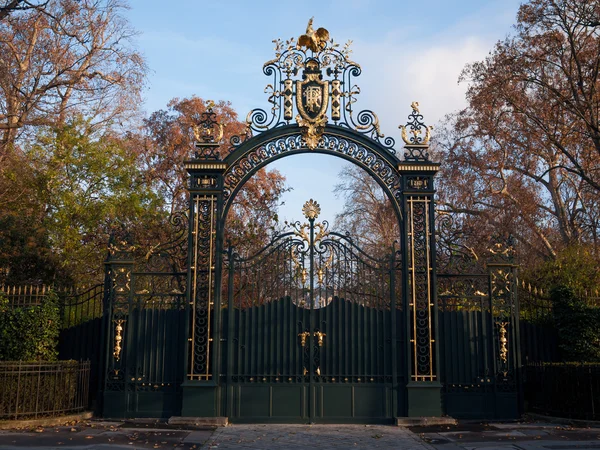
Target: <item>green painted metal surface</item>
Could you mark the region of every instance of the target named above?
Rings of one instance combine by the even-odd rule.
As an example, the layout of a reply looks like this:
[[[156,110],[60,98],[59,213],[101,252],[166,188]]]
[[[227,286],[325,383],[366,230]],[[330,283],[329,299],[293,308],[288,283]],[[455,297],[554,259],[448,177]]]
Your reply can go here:
[[[404,401],[397,401],[405,386],[403,349],[402,312],[396,303],[396,261],[372,259],[345,236],[328,232],[312,219],[303,229],[298,223],[295,231],[280,236],[254,257],[241,258],[230,248],[228,261],[227,308],[222,312],[228,323],[226,380],[227,384],[226,415],[234,422],[392,422],[394,417],[403,414]]]

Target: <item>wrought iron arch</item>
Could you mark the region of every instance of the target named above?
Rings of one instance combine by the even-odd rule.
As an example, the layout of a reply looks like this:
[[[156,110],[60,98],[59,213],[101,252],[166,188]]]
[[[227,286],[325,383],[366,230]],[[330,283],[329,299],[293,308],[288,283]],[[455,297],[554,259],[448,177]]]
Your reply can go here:
[[[236,195],[244,185],[258,170],[275,161],[287,156],[310,153],[324,154],[342,158],[355,164],[366,171],[381,187],[389,199],[400,223],[402,219],[401,205],[402,177],[398,171],[401,161],[391,151],[375,141],[354,130],[335,125],[327,125],[315,149],[309,149],[303,139],[301,128],[295,124],[289,124],[260,134],[245,142],[228,155],[224,160],[226,168],[223,174],[223,186],[224,202],[222,220],[224,221]]]

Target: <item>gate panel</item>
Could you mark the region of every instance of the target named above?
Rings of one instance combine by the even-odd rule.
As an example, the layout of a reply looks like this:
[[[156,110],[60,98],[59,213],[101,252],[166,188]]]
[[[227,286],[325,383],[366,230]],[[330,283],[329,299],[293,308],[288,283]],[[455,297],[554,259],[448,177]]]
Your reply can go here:
[[[103,399],[103,416],[111,418],[136,417],[168,417],[181,414],[181,385],[183,381],[186,337],[186,288],[187,276],[181,256],[186,246],[185,233],[179,232],[174,241],[168,243],[161,249],[154,248],[135,259],[136,248],[125,239],[113,242],[109,248],[111,254],[107,264],[107,298],[105,320],[107,341]],[[173,216],[172,223],[176,226],[186,223],[181,216]]]
[[[440,349],[440,359],[443,388],[443,396],[445,412],[452,417],[469,419],[489,418],[496,419],[517,418],[519,414],[518,381],[518,355],[516,350],[518,322],[514,308],[509,302],[499,301],[495,293],[499,290],[491,269],[487,273],[463,275],[453,274],[438,274],[439,290],[438,298]],[[510,288],[506,292],[510,294]]]
[[[364,253],[346,236],[326,230],[326,224],[315,224],[312,216],[307,224],[296,223],[293,231],[281,235],[253,257],[243,258],[229,250],[226,295],[228,300],[227,391],[227,414],[233,422],[388,422],[399,414],[399,393],[398,382],[404,383],[402,358],[403,345],[397,339],[405,334],[396,330],[401,312],[397,305],[394,279],[397,265],[396,260],[377,260]]]

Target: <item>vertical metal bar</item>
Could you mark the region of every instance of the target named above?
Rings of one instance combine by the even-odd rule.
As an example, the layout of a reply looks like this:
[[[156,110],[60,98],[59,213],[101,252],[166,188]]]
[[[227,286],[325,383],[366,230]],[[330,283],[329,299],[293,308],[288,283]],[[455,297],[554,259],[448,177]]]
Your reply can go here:
[[[399,394],[398,389],[398,368],[397,335],[396,286],[396,256],[395,245],[392,244],[389,262],[390,292],[390,299],[391,341],[391,352],[392,392],[392,414],[396,416],[400,416],[400,412],[398,408],[398,398]],[[384,370],[385,368],[385,362],[387,351],[384,354]],[[387,346],[384,340],[384,345]],[[383,374],[385,375],[385,369]],[[385,331],[385,326],[383,328]]]
[[[233,254],[233,249],[230,244],[227,251],[229,264],[228,271],[228,299],[227,303],[228,307],[228,324],[227,347],[227,389],[226,389],[228,400],[226,404],[227,408],[224,414],[228,417],[233,417],[233,376],[234,354],[234,330],[235,322],[234,287],[235,265]]]
[[[22,369],[21,371],[22,365],[22,361],[19,361],[18,369],[17,382],[17,391],[15,409],[15,419],[19,418],[18,417],[19,406],[20,400],[20,393],[21,379]]]
[[[496,333],[494,325],[494,316],[493,307],[494,301],[492,271],[494,269],[488,266],[488,280],[489,298],[488,296],[489,304],[489,337],[488,341],[490,350],[492,375],[494,382],[493,386],[494,398],[496,398],[497,390],[497,383],[496,379],[497,373],[496,348]]]
[[[42,364],[38,362],[38,371],[37,386],[36,391],[35,412],[35,417],[37,417],[37,413],[39,410],[39,396],[41,385],[41,376]]]
[[[307,368],[309,377],[309,419],[311,422],[314,420],[316,413],[314,394],[314,373],[316,369],[314,366],[314,343],[313,334],[315,330],[314,315],[314,255],[315,257],[314,250],[314,218],[309,219],[310,231],[309,254],[309,265],[310,289],[309,330],[309,334],[307,339],[307,343],[309,346],[309,363]]]
[[[212,264],[215,264],[215,250],[214,246],[215,242],[214,236],[215,232],[214,196],[211,196],[209,202],[209,209],[210,207],[209,218],[210,223],[209,230],[210,230],[209,239],[208,276],[208,288],[207,311],[207,342],[206,361],[205,378],[206,380],[210,379],[211,373],[210,353],[212,336],[211,331],[211,312],[214,300],[213,296],[214,292],[213,279],[213,272],[215,268]],[[217,345],[213,341],[213,345]]]
[[[432,233],[430,231],[430,202],[428,198],[424,198],[424,208],[425,224],[424,237],[426,245],[425,253],[426,263],[426,274],[427,284],[426,288],[427,294],[426,298],[427,302],[428,328],[429,363],[429,381],[433,381],[435,379],[433,349],[434,341],[433,337],[432,310],[433,305],[431,291],[432,280],[431,279],[431,253],[430,242]]]
[[[410,220],[409,222],[410,230],[409,234],[410,238],[410,273],[411,295],[412,319],[412,341],[413,363],[413,379],[418,381],[419,371],[418,367],[417,342],[417,315],[416,292],[416,279],[415,256],[415,241],[416,241],[414,225],[414,204],[413,197],[408,198],[410,212],[409,216]]]
[[[190,366],[188,370],[189,378],[194,379],[195,367],[195,342],[196,320],[196,306],[197,288],[198,266],[198,242],[199,238],[198,234],[199,230],[199,202],[200,198],[197,194],[193,200],[193,211],[191,212],[194,222],[191,242],[193,247],[192,254],[192,263],[190,269],[192,271],[191,292],[191,296],[188,307],[190,307],[191,315],[191,327],[190,350]]]
[[[513,266],[512,268],[513,276],[511,282],[511,290],[513,298],[513,310],[512,319],[514,324],[513,329],[513,341],[514,367],[517,384],[517,390],[519,414],[524,413],[524,391],[522,367],[521,347],[520,324],[520,308],[518,292],[518,268]],[[594,397],[591,396],[593,406]]]

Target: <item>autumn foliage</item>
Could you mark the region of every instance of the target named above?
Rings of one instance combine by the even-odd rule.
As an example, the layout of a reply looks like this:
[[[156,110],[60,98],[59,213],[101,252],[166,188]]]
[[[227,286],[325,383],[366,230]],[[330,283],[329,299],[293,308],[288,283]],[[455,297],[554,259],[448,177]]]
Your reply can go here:
[[[600,131],[599,127],[600,95],[600,23],[600,6],[598,2],[574,0],[533,0],[520,7],[514,34],[499,42],[485,60],[467,65],[460,80],[468,84],[466,108],[448,117],[444,131],[437,141],[438,156],[443,165],[440,194],[440,207],[456,216],[472,235],[464,238],[474,241],[498,230],[510,233],[517,238],[522,264],[532,267],[544,260],[554,259],[566,249],[581,246],[589,248],[598,258],[600,223]]]
[[[98,282],[103,276],[103,265],[109,237],[115,230],[126,229],[141,250],[156,248],[173,239],[173,229],[169,221],[170,214],[187,209],[187,176],[182,162],[192,157],[195,149],[192,126],[206,107],[205,100],[195,96],[184,99],[173,99],[164,110],[157,111],[144,118],[139,107],[148,68],[144,59],[133,43],[136,33],[123,16],[128,4],[120,0],[57,0],[49,2],[13,1],[0,4],[0,209],[0,283],[41,283],[64,285]],[[255,247],[266,242],[272,229],[277,226],[276,209],[279,197],[285,189],[285,179],[278,172],[261,170],[238,196],[228,218],[229,241],[239,246]],[[220,100],[214,109],[225,128],[225,141],[245,128],[229,103]]]

